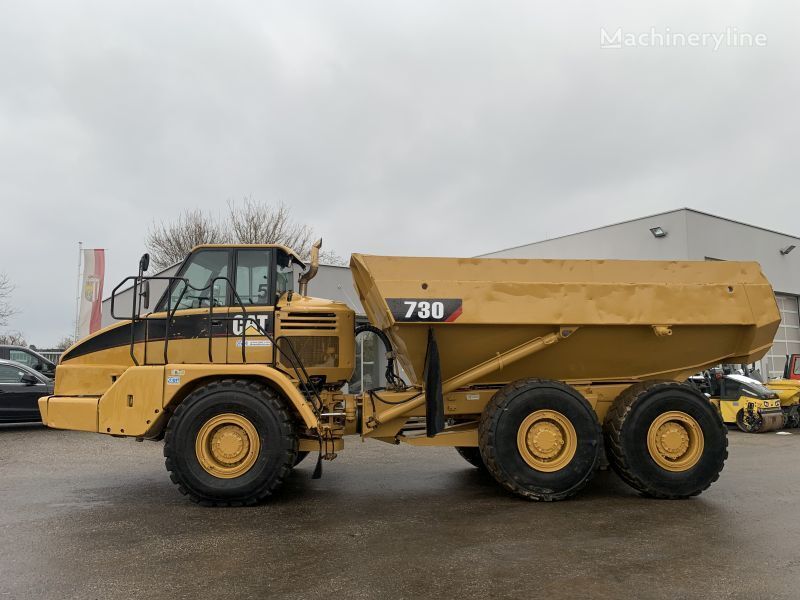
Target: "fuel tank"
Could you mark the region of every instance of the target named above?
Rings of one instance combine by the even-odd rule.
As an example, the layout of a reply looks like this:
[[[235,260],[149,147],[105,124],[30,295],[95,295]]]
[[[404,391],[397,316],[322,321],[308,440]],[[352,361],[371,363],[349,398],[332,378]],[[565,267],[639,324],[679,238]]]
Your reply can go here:
[[[476,383],[500,383],[527,377],[596,382],[662,378],[681,380],[709,366],[721,363],[750,363],[762,357],[770,348],[781,318],[771,286],[755,262],[711,261],[641,261],[442,258],[389,257],[354,254],[350,260],[355,285],[370,321],[389,335],[401,365],[413,383],[421,383],[429,331],[434,332],[445,380],[528,341],[567,328],[576,328],[566,339],[544,350],[509,364]]]

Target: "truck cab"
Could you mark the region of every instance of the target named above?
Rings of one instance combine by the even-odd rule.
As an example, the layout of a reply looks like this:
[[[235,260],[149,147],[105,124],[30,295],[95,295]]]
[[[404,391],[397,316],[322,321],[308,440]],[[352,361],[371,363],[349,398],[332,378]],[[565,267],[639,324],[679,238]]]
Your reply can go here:
[[[260,378],[289,397],[294,418],[315,430],[319,422],[312,405],[314,391],[340,389],[351,376],[354,368],[354,312],[343,303],[306,296],[303,276],[310,271],[293,251],[281,245],[205,245],[194,248],[173,277],[146,277],[141,264],[140,275],[127,278],[112,292],[112,315],[124,319],[76,343],[64,353],[57,369],[54,395],[40,399],[43,420],[52,427],[158,439],[162,434],[172,408],[206,380],[217,375]],[[150,311],[149,287],[157,280],[167,287]],[[132,284],[132,303],[124,308],[116,298],[127,284]]]

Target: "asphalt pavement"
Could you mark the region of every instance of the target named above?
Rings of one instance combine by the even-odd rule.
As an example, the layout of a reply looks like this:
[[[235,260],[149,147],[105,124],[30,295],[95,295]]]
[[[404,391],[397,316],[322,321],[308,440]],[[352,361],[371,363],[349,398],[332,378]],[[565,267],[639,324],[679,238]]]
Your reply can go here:
[[[0,426],[0,599],[279,598],[305,599],[404,598],[798,598],[800,587],[800,435],[730,433],[730,457],[719,481],[698,498],[682,501],[659,501],[640,497],[610,472],[601,472],[576,499],[550,504],[523,501],[501,490],[489,476],[470,466],[450,448],[416,448],[353,440],[333,463],[326,463],[322,480],[312,480],[313,455],[300,465],[274,500],[258,507],[211,509],[194,505],[171,484],[163,465],[162,444],[27,426]]]

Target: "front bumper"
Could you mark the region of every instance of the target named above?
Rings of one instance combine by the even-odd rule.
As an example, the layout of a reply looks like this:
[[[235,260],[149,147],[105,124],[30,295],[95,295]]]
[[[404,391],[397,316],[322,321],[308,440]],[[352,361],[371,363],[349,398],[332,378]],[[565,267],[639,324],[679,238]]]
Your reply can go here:
[[[98,432],[98,406],[100,397],[71,397],[45,396],[38,399],[38,405],[43,424],[51,428],[94,432]]]

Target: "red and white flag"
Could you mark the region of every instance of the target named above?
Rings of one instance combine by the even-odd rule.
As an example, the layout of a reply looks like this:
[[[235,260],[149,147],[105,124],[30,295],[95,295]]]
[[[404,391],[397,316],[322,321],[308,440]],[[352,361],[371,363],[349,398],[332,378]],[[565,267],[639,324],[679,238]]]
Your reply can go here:
[[[105,262],[103,249],[83,249],[83,268],[80,292],[80,300],[78,322],[78,339],[85,337],[101,328],[101,315]]]

